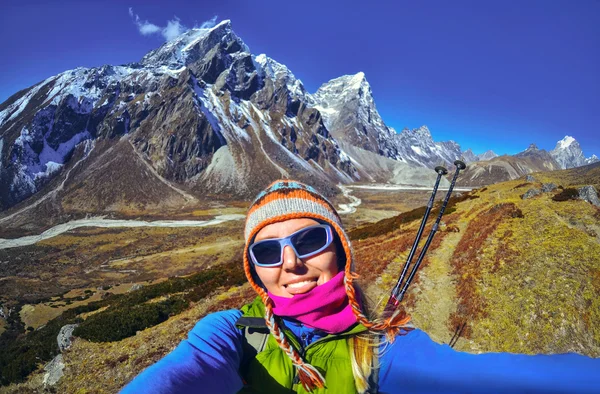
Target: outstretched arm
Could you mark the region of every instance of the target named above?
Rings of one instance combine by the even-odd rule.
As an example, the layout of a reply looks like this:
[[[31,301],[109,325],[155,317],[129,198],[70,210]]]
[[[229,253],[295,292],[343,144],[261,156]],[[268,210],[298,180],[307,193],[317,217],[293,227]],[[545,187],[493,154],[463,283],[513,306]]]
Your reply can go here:
[[[456,351],[449,346],[439,344],[431,340],[427,334],[420,330],[415,330],[404,336],[398,337],[381,359],[380,393],[392,393],[401,391],[415,393],[445,392],[444,393],[597,393],[600,389],[597,379],[600,369],[600,360],[572,353],[551,355],[529,355],[505,353],[496,353],[474,354]]]
[[[242,313],[237,310],[228,310],[208,315],[198,322],[188,335],[188,339],[183,341],[170,353],[162,359],[142,372],[122,390],[120,394],[147,393],[193,393],[198,392],[217,393],[236,393],[242,388],[243,384],[238,372],[242,353],[242,332],[236,328],[235,323]]]

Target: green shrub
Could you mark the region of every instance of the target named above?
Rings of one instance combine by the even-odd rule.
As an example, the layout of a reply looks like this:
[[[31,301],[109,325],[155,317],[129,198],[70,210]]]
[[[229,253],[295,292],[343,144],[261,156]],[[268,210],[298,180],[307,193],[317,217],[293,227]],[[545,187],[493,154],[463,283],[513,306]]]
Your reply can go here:
[[[49,361],[59,353],[57,339],[56,339],[61,327],[67,324],[76,323],[81,320],[76,318],[71,311],[66,311],[60,316],[48,322],[45,326],[30,332],[25,335],[23,333],[24,329],[22,324],[15,323],[5,332],[0,337],[0,378],[0,386],[7,385],[13,383],[23,382],[30,373],[37,369],[38,364]]]
[[[552,200],[560,202],[563,201],[574,200],[578,198],[579,197],[579,193],[577,189],[573,188],[567,188],[562,191],[562,192],[558,193],[552,197]]]
[[[399,228],[400,225],[417,220],[422,220],[426,211],[426,207],[420,207],[391,218],[384,219],[375,223],[354,229],[348,232],[348,234],[351,240],[356,240],[365,239],[385,234],[393,231]],[[455,205],[459,202],[467,200],[479,198],[478,196],[467,193],[457,197],[451,197],[449,200],[444,212],[446,215],[453,213],[456,209]],[[436,218],[441,207],[441,203],[439,201],[437,206],[432,209],[430,213],[429,219]]]
[[[190,301],[198,301],[222,286],[238,286],[246,282],[241,262],[241,251],[230,263],[208,268],[196,274],[187,277],[173,278],[157,284],[146,286],[134,292],[123,294],[109,294],[106,298],[67,310],[41,328],[24,335],[25,328],[17,317],[18,313],[12,314],[9,328],[0,337],[0,385],[22,382],[32,372],[37,369],[38,364],[49,361],[59,353],[56,339],[61,327],[67,324],[81,323],[73,334],[92,341],[115,341],[134,335],[138,331],[153,326],[186,309]],[[93,311],[109,306],[108,310],[89,316],[84,323],[77,315]],[[173,296],[163,301],[155,303],[147,303],[149,300],[175,293],[186,293],[181,296]],[[111,286],[104,286],[107,290]]]
[[[137,331],[156,325],[166,320],[172,315],[180,313],[187,307],[187,303],[180,297],[171,297],[169,299],[159,302],[112,309],[90,316],[74,330],[74,335],[95,342],[104,342],[117,341],[135,335]]]

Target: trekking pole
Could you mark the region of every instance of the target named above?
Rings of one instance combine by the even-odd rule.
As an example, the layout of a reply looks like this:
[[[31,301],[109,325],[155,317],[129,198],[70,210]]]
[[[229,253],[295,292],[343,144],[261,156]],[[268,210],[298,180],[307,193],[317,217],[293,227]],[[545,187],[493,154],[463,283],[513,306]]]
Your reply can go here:
[[[400,276],[393,290],[386,306],[386,310],[392,307],[397,307],[396,297],[397,297],[403,280],[409,267],[423,232],[427,220],[433,205],[436,193],[442,176],[447,174],[447,169],[441,166],[437,166],[435,169],[438,175],[429,201],[427,205],[426,210],[410,252],[404,265]]]
[[[457,159],[454,163],[456,167],[456,171],[450,186],[444,200],[438,216],[435,222],[423,248],[409,276],[400,293],[399,292],[398,302],[402,301],[402,300],[420,265],[436,232],[437,232],[441,218],[444,212],[450,197],[460,170],[465,169],[466,167],[465,163]]]
[[[402,286],[402,283],[420,239],[421,235],[433,204],[434,199],[441,176],[447,174],[447,170],[443,167],[436,167],[435,169],[438,173],[438,177],[435,185],[423,219],[416,238],[402,272],[395,286],[392,291],[384,310],[384,315],[391,315],[401,301],[423,258],[436,231],[456,181],[459,171],[467,167],[461,160],[456,160],[454,163],[457,168],[451,184],[442,206],[441,210],[423,249],[405,284]],[[401,285],[403,290],[400,290]]]

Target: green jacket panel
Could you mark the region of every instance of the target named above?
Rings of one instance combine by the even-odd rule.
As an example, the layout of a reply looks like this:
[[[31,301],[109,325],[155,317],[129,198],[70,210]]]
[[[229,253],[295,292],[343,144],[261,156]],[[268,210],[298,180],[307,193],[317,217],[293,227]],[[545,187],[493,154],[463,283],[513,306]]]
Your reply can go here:
[[[313,390],[313,394],[340,393],[356,393],[352,370],[348,338],[359,333],[366,331],[364,326],[357,324],[345,332],[336,335],[331,334],[310,344],[305,348],[304,360],[319,370],[326,379],[325,388]],[[278,344],[274,336],[269,333],[265,348],[253,358],[247,361],[240,371],[247,385],[240,393],[263,393],[276,394],[307,393],[299,382],[294,383],[297,374],[292,362]],[[241,310],[243,315],[241,320],[246,317],[263,318],[265,309],[261,299],[257,297],[252,303],[244,306]],[[300,353],[300,345],[298,340],[290,330],[280,325],[283,332],[290,344]],[[251,326],[258,330],[260,326]],[[266,326],[263,320],[263,331]],[[246,326],[237,325],[242,329]]]

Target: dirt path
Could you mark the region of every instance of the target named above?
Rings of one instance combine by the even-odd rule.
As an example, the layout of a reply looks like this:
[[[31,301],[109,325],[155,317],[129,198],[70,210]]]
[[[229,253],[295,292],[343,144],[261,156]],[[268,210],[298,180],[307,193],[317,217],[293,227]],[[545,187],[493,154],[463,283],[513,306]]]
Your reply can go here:
[[[447,324],[451,313],[457,309],[455,279],[451,273],[452,269],[449,262],[455,247],[461,238],[467,225],[463,225],[458,233],[447,234],[441,244],[436,250],[428,252],[430,263],[421,274],[419,283],[415,284],[411,292],[417,292],[417,301],[414,309],[411,313],[415,326],[427,332],[437,343],[448,343],[454,333],[448,329]]]

